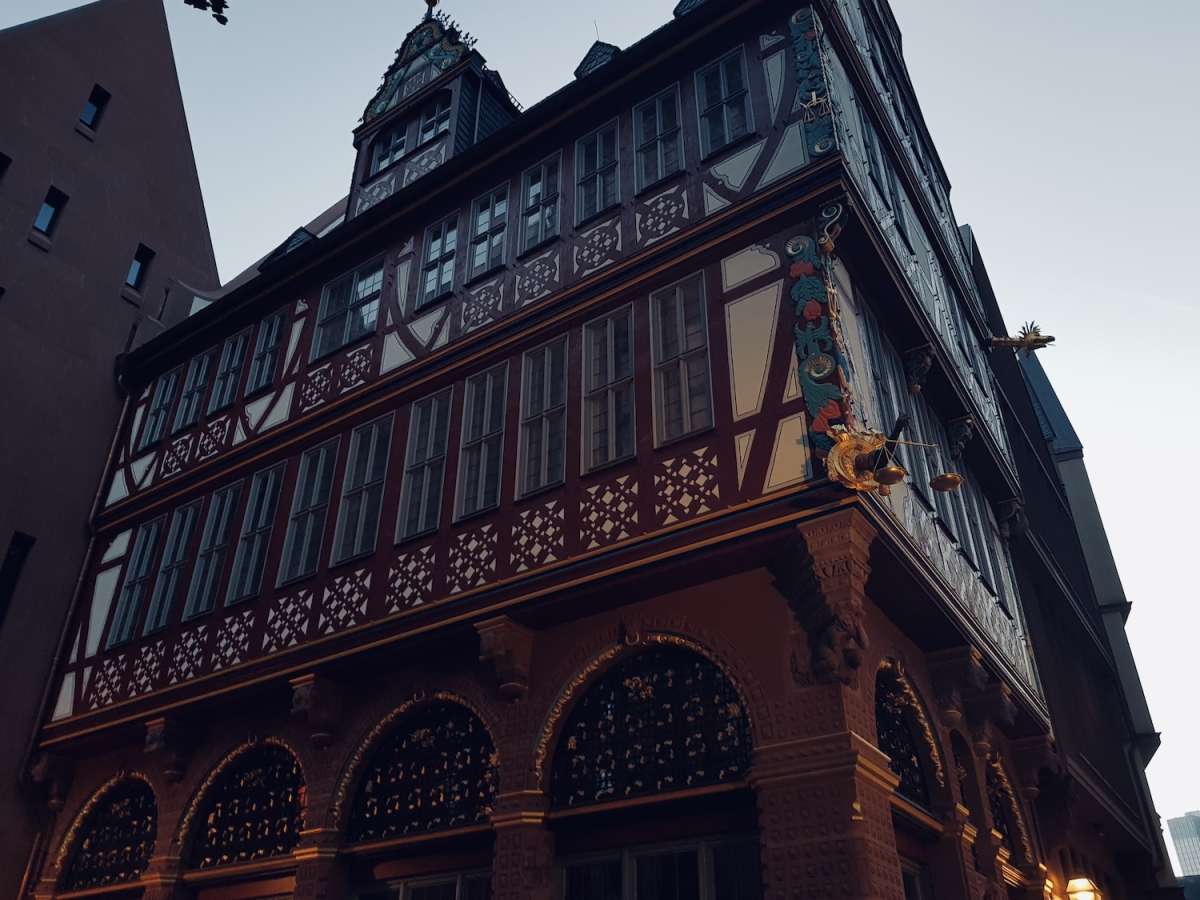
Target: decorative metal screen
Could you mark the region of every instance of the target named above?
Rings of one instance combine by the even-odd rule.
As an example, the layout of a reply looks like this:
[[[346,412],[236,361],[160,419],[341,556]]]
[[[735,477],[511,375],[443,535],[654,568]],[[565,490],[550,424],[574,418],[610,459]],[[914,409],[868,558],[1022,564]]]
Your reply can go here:
[[[562,731],[553,761],[551,795],[555,807],[567,807],[726,782],[744,777],[749,769],[752,745],[748,716],[734,687],[720,669],[696,653],[678,647],[658,646],[617,664],[596,681],[574,707]]]
[[[1004,846],[1008,848],[1014,859],[1019,856],[1014,838],[1010,807],[1011,800],[1000,781],[993,764],[988,764],[986,768],[986,792],[994,829],[1001,833]]]
[[[60,888],[65,891],[82,890],[137,880],[147,867],[155,847],[157,823],[157,809],[154,795],[149,785],[139,779],[130,779],[116,785],[100,797],[83,821],[79,830],[76,844],[61,880]]]
[[[253,747],[235,758],[210,787],[197,820],[191,863],[195,868],[205,868],[287,854],[297,845],[304,820],[305,786],[302,772],[296,759],[286,748],[270,744]]]
[[[890,768],[900,779],[897,793],[924,807],[930,806],[930,798],[920,746],[922,738],[916,730],[909,698],[893,671],[885,669],[880,671],[876,683],[876,719],[879,748],[890,757]]]
[[[482,722],[470,710],[457,703],[438,701],[405,716],[383,736],[366,761],[364,772],[355,795],[347,827],[348,839],[354,842],[380,840],[398,836],[431,832],[485,822],[491,813],[497,786],[497,758],[492,740]]]

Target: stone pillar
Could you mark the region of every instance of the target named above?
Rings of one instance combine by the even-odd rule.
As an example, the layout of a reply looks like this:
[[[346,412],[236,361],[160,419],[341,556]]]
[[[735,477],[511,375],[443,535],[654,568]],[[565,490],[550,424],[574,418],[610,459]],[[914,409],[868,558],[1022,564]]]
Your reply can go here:
[[[540,790],[522,790],[498,795],[492,822],[495,832],[492,890],[493,900],[552,900],[556,897],[554,874],[555,857],[553,835],[545,826],[547,799]]]
[[[940,816],[945,828],[931,855],[931,867],[939,897],[967,900],[985,900],[987,889],[986,881],[978,870],[976,863],[976,842],[978,838],[978,829],[971,820],[970,810],[961,803],[956,803],[952,810]]]
[[[293,896],[296,900],[340,900],[351,897],[345,866],[338,858],[338,832],[331,828],[315,828],[302,831],[300,845],[292,852],[297,863],[296,874],[296,884]]]

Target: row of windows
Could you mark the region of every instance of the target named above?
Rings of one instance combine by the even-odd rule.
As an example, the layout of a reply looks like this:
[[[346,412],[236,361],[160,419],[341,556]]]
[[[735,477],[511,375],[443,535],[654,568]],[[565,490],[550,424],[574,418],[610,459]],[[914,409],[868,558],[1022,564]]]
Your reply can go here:
[[[190,580],[184,583],[191,542],[202,522],[200,499],[139,527],[110,633],[109,645],[131,638],[141,609],[149,601],[143,634],[163,627],[182,596],[185,618],[203,614],[217,605],[227,556],[233,557],[225,604],[235,603],[259,594],[287,463],[279,463],[253,475],[248,487],[240,481],[217,490],[209,499]],[[700,273],[650,295],[653,391],[657,442],[671,441],[713,425],[705,297]],[[586,471],[631,458],[635,454],[634,313],[632,304],[583,326],[583,464]],[[568,335],[523,354],[520,378],[517,492],[523,496],[565,480]],[[507,361],[465,380],[455,510],[459,519],[499,506],[509,389]],[[395,538],[404,541],[439,528],[446,478],[453,387],[444,389],[412,404]],[[390,414],[351,431],[330,559],[335,564],[373,552],[376,545],[393,425]],[[318,568],[341,441],[337,436],[302,453],[288,518],[277,582],[283,584],[313,574]],[[230,363],[242,364],[246,334],[225,342],[208,406],[229,402],[237,382]],[[195,413],[203,397],[203,377],[192,374],[212,353],[193,358],[175,416],[177,424]],[[164,395],[174,391],[174,372],[157,382],[143,434],[161,431],[166,418]],[[269,320],[261,325],[256,360],[271,346]],[[248,492],[239,532],[234,517],[244,490]]]
[[[450,96],[448,92],[440,95],[424,109],[418,119],[400,121],[390,126],[372,142],[370,153],[369,176],[373,176],[403,158],[407,153],[420,147],[445,133],[449,130],[450,107]]]

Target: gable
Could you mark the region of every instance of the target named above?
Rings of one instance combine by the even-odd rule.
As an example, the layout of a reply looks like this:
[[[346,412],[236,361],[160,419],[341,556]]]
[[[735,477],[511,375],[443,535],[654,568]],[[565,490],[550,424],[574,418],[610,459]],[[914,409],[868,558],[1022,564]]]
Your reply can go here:
[[[384,75],[383,82],[364,112],[362,121],[366,123],[395,107],[403,98],[414,93],[465,57],[469,51],[472,41],[444,17],[435,16],[426,19],[410,32],[397,52],[395,60]]]

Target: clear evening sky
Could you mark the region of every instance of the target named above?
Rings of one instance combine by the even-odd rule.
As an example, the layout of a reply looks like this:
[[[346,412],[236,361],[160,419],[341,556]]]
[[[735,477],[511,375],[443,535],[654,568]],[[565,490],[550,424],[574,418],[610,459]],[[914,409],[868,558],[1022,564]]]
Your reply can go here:
[[[1200,720],[1196,673],[1200,617],[1194,585],[1198,549],[1190,507],[1200,433],[1200,316],[1193,264],[1197,243],[1200,54],[1194,51],[1200,8],[1188,0],[1160,0],[1133,6],[1117,0],[953,0],[892,0],[903,34],[905,55],[929,128],[953,184],[952,198],[959,221],[973,225],[1010,328],[1034,318],[1059,341],[1040,355],[1078,431],[1133,613],[1127,626],[1163,745],[1149,770],[1158,810],[1165,819],[1200,807]],[[417,0],[233,0],[226,28],[177,0],[165,0],[220,272],[229,279],[347,191],[353,158],[349,135],[404,35],[425,10]],[[442,8],[479,39],[478,48],[526,107],[566,83],[595,36],[624,47],[670,19],[673,0],[587,4],[574,0],[445,0]],[[79,5],[78,0],[2,0],[0,28]]]

